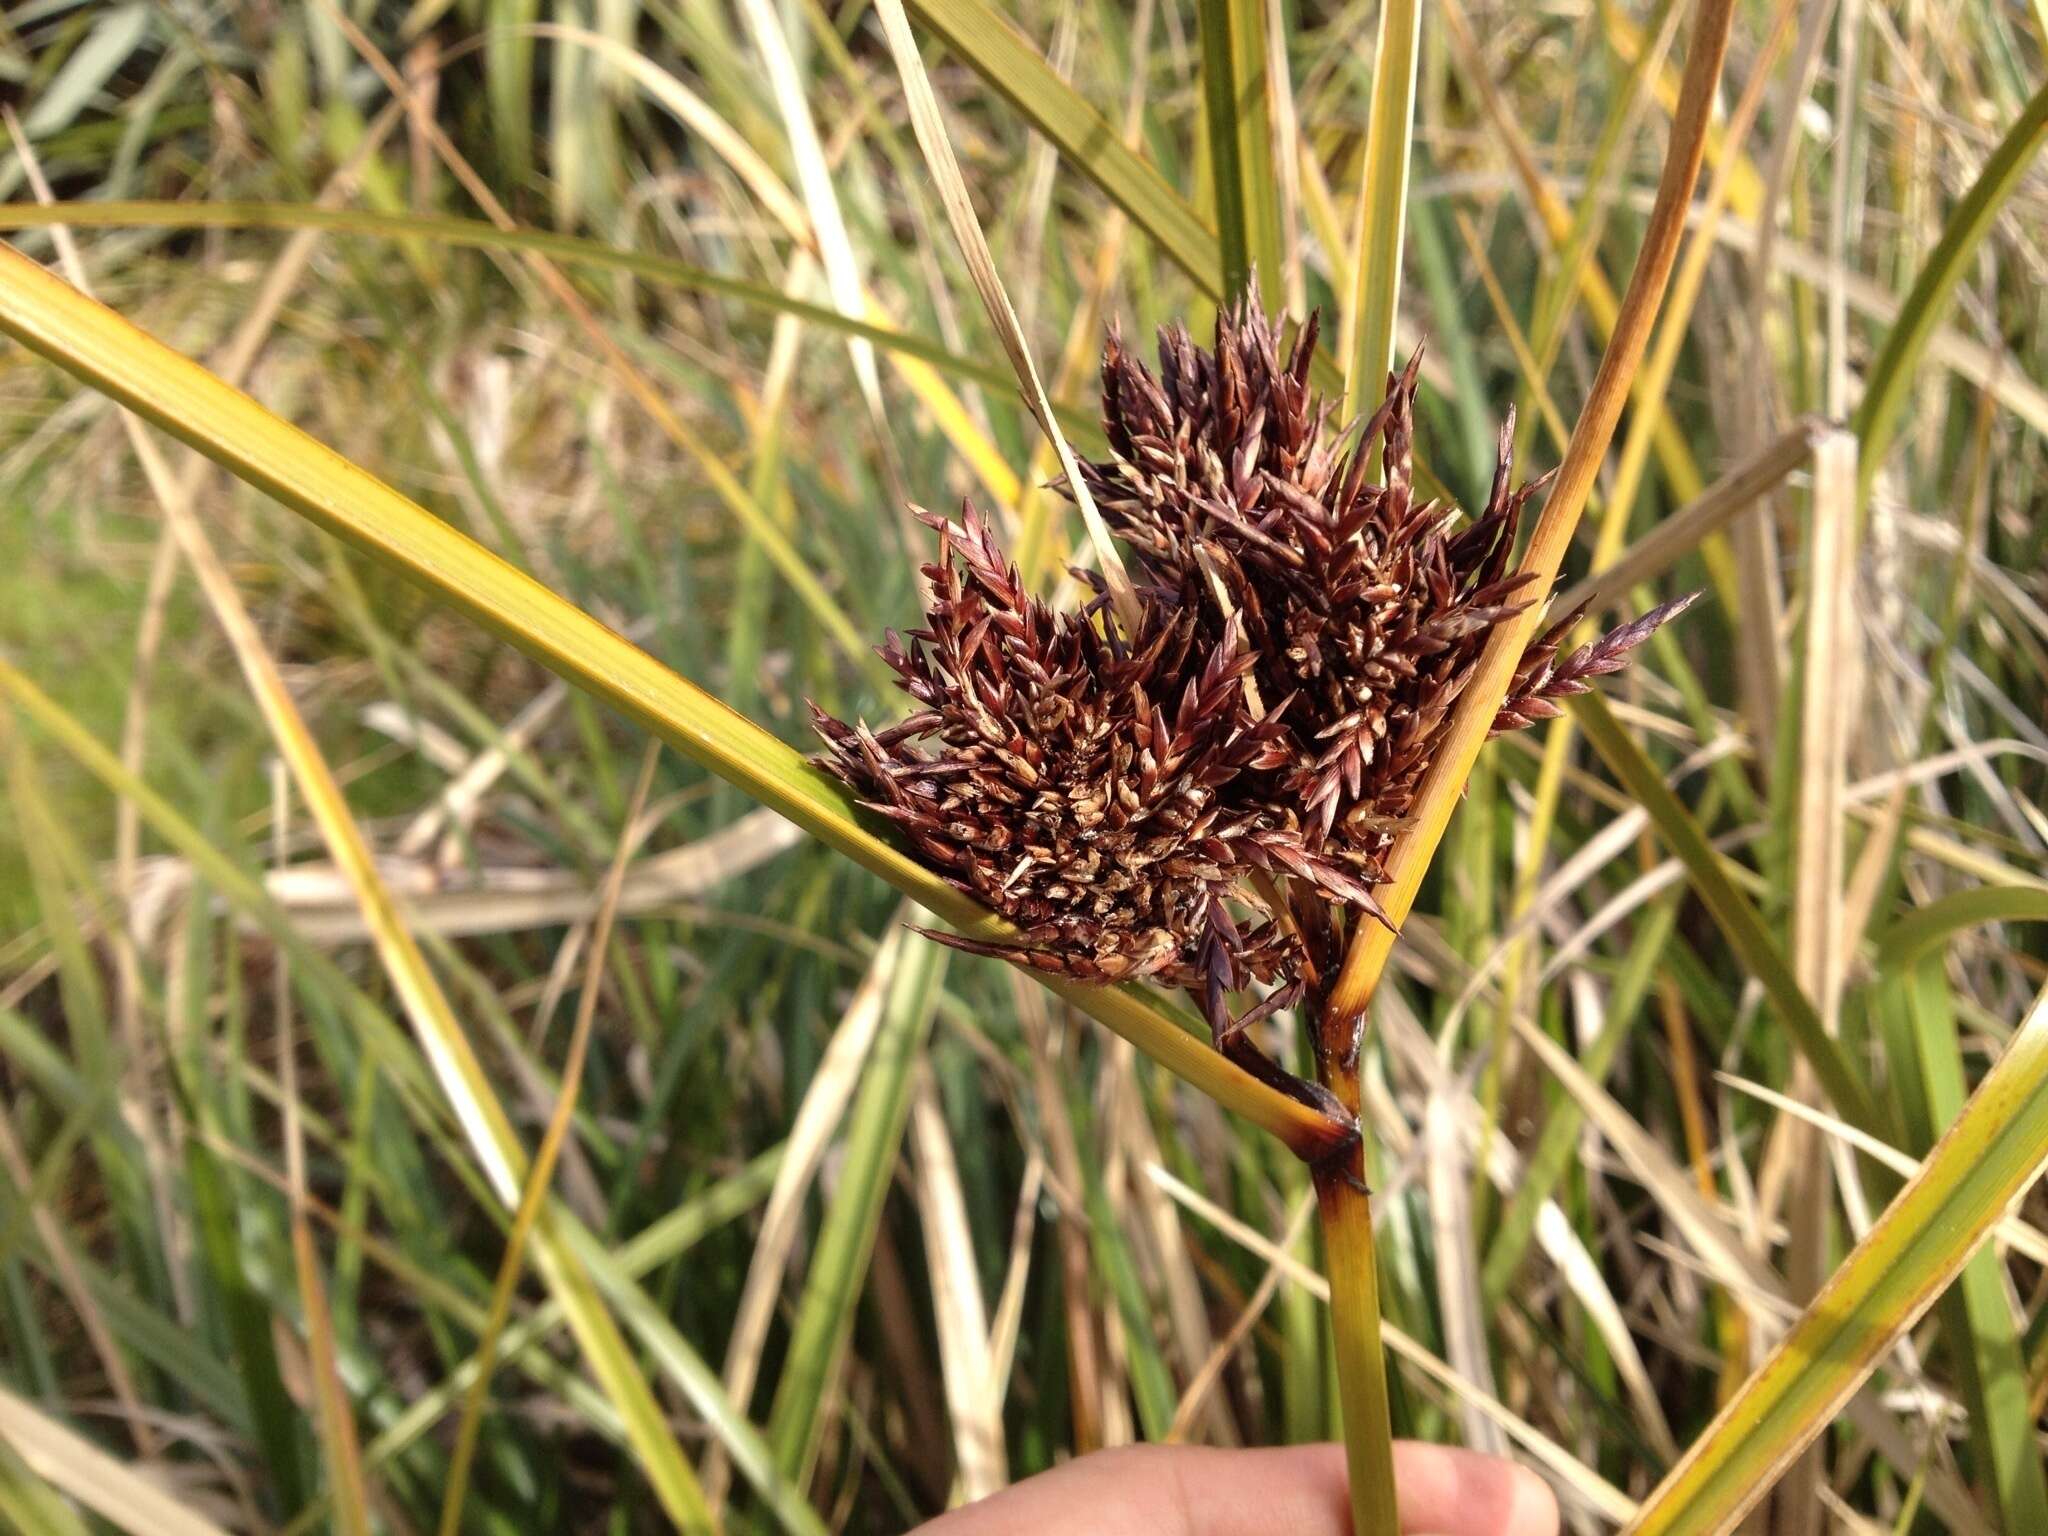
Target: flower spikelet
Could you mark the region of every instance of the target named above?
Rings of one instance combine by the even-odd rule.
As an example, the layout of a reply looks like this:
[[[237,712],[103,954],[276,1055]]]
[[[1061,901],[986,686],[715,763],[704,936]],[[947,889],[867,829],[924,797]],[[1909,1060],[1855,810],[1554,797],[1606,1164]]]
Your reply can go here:
[[[1195,994],[1221,1047],[1269,1077],[1285,1077],[1245,1039],[1245,1026],[1327,981],[1357,923],[1385,919],[1372,892],[1494,627],[1544,597],[1510,566],[1525,509],[1544,481],[1513,485],[1513,414],[1503,426],[1489,496],[1475,517],[1415,492],[1413,456],[1418,353],[1366,419],[1340,432],[1309,383],[1316,317],[1286,345],[1253,296],[1218,317],[1213,348],[1200,348],[1179,325],[1160,332],[1156,373],[1109,333],[1101,378],[1107,457],[1080,462],[1082,478],[1128,556],[1137,602],[1135,623],[1118,622],[1101,590],[1074,612],[1057,612],[1026,590],[987,522],[968,507],[957,522],[918,514],[939,535],[924,626],[880,648],[915,711],[886,729],[845,723],[813,708],[826,764],[940,876],[1015,927],[1014,942],[938,938],[1084,981],[1150,980]],[[1581,613],[1568,614],[1527,646],[1492,728],[1498,733],[1555,716],[1561,701],[1615,670],[1690,598],[1654,610],[1563,656],[1559,652]],[[1268,990],[1235,1018],[1229,997],[1257,982]]]
[[[1303,809],[1307,846],[1370,887],[1381,879],[1381,858],[1406,817],[1493,627],[1539,597],[1508,565],[1526,505],[1546,481],[1513,486],[1512,413],[1500,434],[1497,466],[1485,508],[1461,528],[1456,509],[1415,494],[1412,451],[1419,354],[1390,384],[1378,409],[1349,432],[1330,431],[1330,409],[1307,385],[1317,330],[1313,316],[1286,349],[1253,295],[1219,317],[1213,351],[1196,346],[1183,326],[1161,331],[1156,374],[1111,334],[1103,358],[1103,406],[1110,456],[1082,464],[1082,474],[1111,527],[1133,550],[1138,579],[1195,613],[1205,640],[1236,624],[1256,658],[1250,676],[1263,699],[1286,700],[1285,761],[1251,788]],[[1615,666],[1677,606],[1660,609],[1551,668],[1562,629],[1532,647],[1498,730],[1555,714],[1554,701]]]
[[[1139,630],[1126,636],[1104,620],[1101,598],[1074,613],[1057,614],[1025,591],[988,525],[969,508],[957,524],[920,514],[939,534],[939,557],[924,569],[932,591],[925,626],[904,638],[891,634],[881,653],[918,710],[887,730],[845,724],[813,709],[827,764],[872,809],[896,822],[930,868],[1021,930],[1014,946],[949,941],[1089,981],[1147,978],[1218,997],[1252,980],[1277,981],[1287,968],[1283,931],[1261,915],[1242,922],[1230,909],[1248,878],[1264,870],[1299,876],[1333,900],[1365,898],[1357,883],[1310,852],[1287,815],[1232,793],[1245,774],[1270,774],[1286,762],[1284,719],[1247,710],[1243,684],[1255,661],[1235,623],[1202,637],[1194,614],[1159,601],[1143,605]]]

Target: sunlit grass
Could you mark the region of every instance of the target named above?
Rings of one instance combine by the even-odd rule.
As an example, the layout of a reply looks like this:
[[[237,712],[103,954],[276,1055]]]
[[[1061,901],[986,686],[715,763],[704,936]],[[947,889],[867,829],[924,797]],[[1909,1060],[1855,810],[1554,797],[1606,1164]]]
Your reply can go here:
[[[1029,465],[1053,473],[927,168],[880,25],[866,9],[631,3],[545,17],[605,34],[539,33],[526,5],[474,1],[379,20],[371,38],[420,92],[409,119],[322,5],[272,20],[114,5],[35,11],[0,47],[57,210],[38,211],[22,157],[0,154],[9,241],[54,269],[49,219],[71,219],[98,295],[168,346],[222,370],[237,323],[268,316],[249,392],[354,465],[326,464],[157,363],[123,387],[119,333],[94,362],[73,313],[36,344],[271,492],[264,495],[150,428],[254,630],[225,639],[107,402],[17,344],[0,351],[0,1143],[0,1517],[31,1530],[75,1530],[80,1508],[126,1529],[305,1529],[349,1516],[320,1392],[351,1417],[371,1523],[432,1529],[484,1334],[495,1352],[461,1529],[658,1529],[703,1497],[729,1529],[889,1531],[1072,1453],[1140,1436],[1255,1444],[1336,1434],[1338,1399],[1301,1167],[1263,1131],[1314,1128],[1221,1070],[1176,1010],[1124,993],[1080,998],[1139,1051],[1003,968],[900,939],[899,886],[958,923],[979,921],[804,766],[806,697],[845,717],[889,711],[860,645],[919,609],[904,497],[942,509]],[[1956,26],[1922,9],[1850,7],[1856,30],[1783,36],[1739,158],[1717,117],[1701,182],[1726,194],[1687,322],[1571,485],[1590,505],[1564,575],[1631,549],[1724,473],[1769,464],[1720,541],[1663,549],[1624,602],[1711,593],[1575,735],[1497,743],[1463,797],[1375,998],[1363,1080],[1395,1430],[1523,1456],[1586,1525],[1669,1532],[1716,1529],[1875,1366],[1820,1447],[1832,1496],[1882,1530],[2047,1530],[2048,1204],[2004,1201],[2038,1169],[2048,880],[2048,569],[2043,40],[2038,9],[1974,5]],[[1065,368],[1072,316],[1096,308],[1137,344],[1247,270],[1326,309],[1322,388],[1426,340],[1420,457],[1470,504],[1500,406],[1521,400],[1526,471],[1550,469],[1585,409],[1643,238],[1697,11],[1423,7],[1410,141],[1372,144],[1379,8],[912,0],[907,9],[1000,282],[1075,447],[1097,452],[1093,367]],[[489,1321],[525,1158],[541,1144],[585,1003],[590,1055],[503,1327]],[[1203,51],[1279,19],[1282,48],[1229,56],[1267,94],[1224,124]],[[1715,1415],[1872,1224],[1831,1305],[1764,1369],[1739,1434]],[[760,26],[783,25],[830,186],[762,58]],[[1749,87],[1780,7],[1737,11],[1722,106]],[[312,1247],[295,1261],[284,1096],[294,1088]],[[1815,455],[1784,450],[1786,430],[1839,402],[1854,438],[1812,430],[1829,524],[1816,538]],[[1087,528],[1049,502],[1043,569],[1091,555]],[[379,946],[307,935],[377,932],[380,887],[423,917]],[[616,850],[636,837],[603,953],[587,952]],[[274,868],[280,742],[327,820],[297,792]],[[1817,881],[1815,807],[1839,807],[1840,872]],[[1406,238],[1391,243],[1358,214],[1406,191]],[[628,837],[648,725],[669,744]],[[1814,592],[1845,598],[1844,634],[1811,633]],[[291,703],[266,714],[242,680],[271,667]],[[1163,1057],[1251,1119],[1227,1116],[1147,1058]],[[879,416],[847,338],[876,345]],[[0,303],[17,337],[36,323],[19,282]],[[1902,1163],[1936,1154],[1892,1221]],[[455,180],[473,164],[511,230]],[[824,840],[780,837],[756,797]],[[927,363],[958,406],[890,363]],[[557,263],[589,325],[536,272]],[[1986,1077],[1957,1145],[1935,1143]],[[1237,1329],[1215,1389],[1187,1396]]]

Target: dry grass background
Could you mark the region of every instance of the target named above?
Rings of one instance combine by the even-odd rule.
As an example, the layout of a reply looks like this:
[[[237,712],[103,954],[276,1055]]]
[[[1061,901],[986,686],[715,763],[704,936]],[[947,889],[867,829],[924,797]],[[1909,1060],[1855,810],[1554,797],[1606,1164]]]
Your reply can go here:
[[[0,653],[53,704],[0,712],[0,1519],[30,1531],[356,1529],[655,1530],[676,1455],[735,1529],[890,1531],[1082,1449],[1144,1437],[1231,1445],[1327,1437],[1336,1412],[1305,1172],[1285,1153],[1010,971],[905,937],[895,894],[673,753],[648,761],[642,734],[373,563],[172,448],[153,479],[108,402],[11,344],[0,356]],[[1567,575],[1624,562],[1602,589],[1626,601],[1708,591],[1597,716],[1557,722],[1486,754],[1378,998],[1367,1088],[1399,1430],[1521,1455],[1554,1481],[1577,1530],[1623,1524],[1885,1203],[2016,1031],[2048,972],[2048,580],[2048,175],[2034,160],[2048,52],[2038,3],[1742,5],[1691,239]],[[10,240],[55,263],[33,206],[45,179],[101,298],[802,747],[806,696],[843,715],[890,709],[863,640],[918,610],[906,501],[993,505],[1039,573],[1086,545],[958,256],[875,17],[858,0],[423,0],[413,5],[37,4],[0,21],[0,67],[19,115],[0,163]],[[1419,449],[1451,494],[1483,500],[1494,423],[1517,403],[1526,466],[1556,463],[1637,245],[1670,124],[1685,6],[1423,7],[1397,347],[1427,338]],[[1216,207],[1197,5],[1006,0],[998,7],[1073,94],[987,60],[989,5],[933,0],[913,17],[992,254],[1061,419],[1089,440],[1100,329],[1213,313]],[[1771,1530],[2047,1531],[2048,1207],[2035,1191],[1824,1437]],[[630,1432],[577,1351],[413,1042],[356,897],[275,768],[278,739],[237,666],[275,664],[525,1147],[559,1126],[556,1194],[611,1260],[594,1271],[654,1410]],[[1242,105],[1238,148],[1268,166],[1241,242],[1277,308],[1350,312],[1378,7],[1270,0],[1264,94]],[[1785,1011],[1801,999],[1868,1089],[1892,1150],[1807,1065]],[[471,1471],[450,1476],[480,1339],[494,1354]],[[204,591],[167,530],[164,500],[188,507],[220,561]],[[1663,799],[1613,769],[1618,738],[1672,786]]]

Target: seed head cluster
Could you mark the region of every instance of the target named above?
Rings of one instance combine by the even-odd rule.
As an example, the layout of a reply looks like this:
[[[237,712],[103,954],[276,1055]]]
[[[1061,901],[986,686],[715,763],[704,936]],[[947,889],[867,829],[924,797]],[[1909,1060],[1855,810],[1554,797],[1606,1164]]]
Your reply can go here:
[[[1537,484],[1511,489],[1511,418],[1485,509],[1460,528],[1457,510],[1414,495],[1411,458],[1417,364],[1390,380],[1385,400],[1356,431],[1337,433],[1307,381],[1317,328],[1313,316],[1287,351],[1254,299],[1219,316],[1214,350],[1199,348],[1181,326],[1162,331],[1156,374],[1109,335],[1101,383],[1109,457],[1080,465],[1089,491],[1126,553],[1140,613],[1135,630],[1116,624],[1098,580],[1093,601],[1059,614],[1025,590],[987,523],[968,508],[958,523],[926,517],[940,538],[925,626],[880,650],[917,710],[886,730],[843,723],[813,708],[825,764],[903,833],[932,869],[1018,927],[1014,945],[954,942],[1088,981],[1148,978],[1193,992],[1224,1049],[1245,1052],[1244,1026],[1332,975],[1349,924],[1384,919],[1372,891],[1491,629],[1538,597],[1508,566],[1521,515]],[[1563,657],[1574,613],[1531,643],[1493,728],[1507,731],[1558,714],[1557,701],[1611,671],[1683,602],[1658,609]],[[1251,1012],[1232,1016],[1229,996],[1255,980],[1272,988]]]

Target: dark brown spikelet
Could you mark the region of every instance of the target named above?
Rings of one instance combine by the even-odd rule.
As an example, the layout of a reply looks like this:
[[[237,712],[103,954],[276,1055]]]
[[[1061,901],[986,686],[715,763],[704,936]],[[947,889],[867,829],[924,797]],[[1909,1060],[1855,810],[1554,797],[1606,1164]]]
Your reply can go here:
[[[1366,422],[1339,434],[1308,385],[1315,317],[1286,351],[1254,298],[1219,316],[1214,349],[1198,348],[1180,326],[1162,331],[1156,375],[1109,335],[1101,386],[1110,457],[1080,466],[1093,497],[1129,553],[1139,611],[1134,629],[1114,622],[1102,592],[1079,612],[1056,614],[1026,591],[988,526],[969,508],[958,524],[920,514],[940,535],[925,626],[880,651],[917,710],[886,730],[843,723],[813,708],[827,766],[901,831],[927,865],[1020,930],[1016,944],[944,941],[1089,981],[1151,980],[1195,994],[1222,1049],[1260,1074],[1311,1095],[1257,1052],[1244,1027],[1327,979],[1356,923],[1382,917],[1372,890],[1494,625],[1543,597],[1509,569],[1521,516],[1542,482],[1513,488],[1510,416],[1486,507],[1460,527],[1456,510],[1414,495],[1411,457],[1418,362],[1411,362]],[[1511,730],[1558,713],[1557,702],[1615,669],[1688,599],[1659,608],[1560,658],[1558,649],[1580,615],[1568,615],[1528,646],[1493,728]],[[1272,990],[1233,1020],[1228,996],[1256,981]]]
[[[1255,871],[1297,876],[1332,900],[1370,900],[1368,891],[1307,850],[1297,824],[1268,805],[1232,793],[1243,774],[1272,771],[1286,762],[1283,720],[1247,709],[1242,682],[1254,663],[1235,624],[1201,639],[1193,614],[1163,603],[1144,604],[1139,631],[1123,636],[1101,621],[1101,599],[1078,613],[1056,615],[1025,591],[986,524],[969,509],[959,524],[924,517],[939,533],[939,558],[925,568],[932,594],[926,626],[880,650],[919,710],[887,731],[847,725],[813,708],[828,766],[873,809],[896,822],[932,869],[1022,930],[1018,946],[989,946],[946,936],[946,941],[1090,981],[1149,977],[1197,992],[1219,1034],[1227,1028],[1222,997],[1252,980],[1283,981],[1289,971],[1284,930],[1265,917],[1243,925],[1230,909]]]
[[[1370,886],[1381,879],[1381,858],[1408,811],[1493,626],[1539,598],[1508,566],[1524,509],[1543,481],[1512,488],[1512,415],[1500,434],[1498,463],[1486,508],[1460,529],[1455,509],[1417,498],[1412,487],[1413,413],[1419,354],[1364,423],[1345,435],[1329,431],[1329,409],[1306,385],[1317,332],[1313,316],[1286,352],[1254,296],[1218,319],[1214,350],[1199,349],[1181,326],[1161,332],[1156,376],[1111,333],[1103,359],[1103,402],[1111,458],[1082,464],[1082,473],[1111,527],[1135,552],[1136,579],[1194,613],[1205,640],[1237,623],[1256,659],[1250,675],[1263,699],[1286,702],[1285,764],[1254,776],[1246,791],[1303,808],[1309,847]],[[1598,673],[1610,670],[1677,606],[1649,614],[1545,671],[1565,628],[1537,642],[1497,730],[1532,722]]]
[[[1584,604],[1547,629],[1523,654],[1507,696],[1492,726],[1494,736],[1558,716],[1562,711],[1554,700],[1591,691],[1588,679],[1617,672],[1627,664],[1630,654],[1666,622],[1687,610],[1701,595],[1697,591],[1657,607],[1558,660],[1555,653],[1567,633],[1585,616]]]

